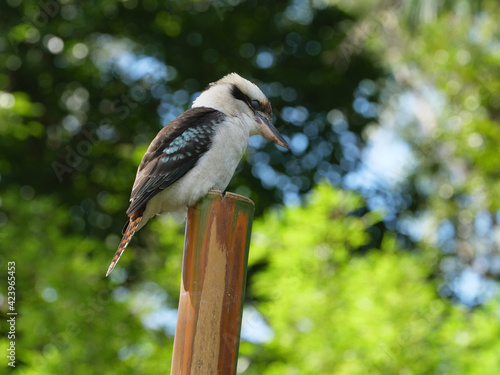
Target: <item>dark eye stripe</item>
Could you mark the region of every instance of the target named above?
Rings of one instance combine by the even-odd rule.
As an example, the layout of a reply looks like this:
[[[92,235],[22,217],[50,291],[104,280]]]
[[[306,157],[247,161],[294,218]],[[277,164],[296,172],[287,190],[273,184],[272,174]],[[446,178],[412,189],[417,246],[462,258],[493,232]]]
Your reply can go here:
[[[244,101],[245,102],[248,104],[251,101],[249,97],[245,94],[234,84],[233,84],[231,89],[231,93],[235,99]]]
[[[242,92],[237,86],[233,84],[231,89],[231,93],[235,99],[240,100],[246,103],[252,110],[261,108],[260,107],[260,102],[256,100],[251,100],[251,98]],[[254,106],[254,102],[256,102],[257,106],[257,107]]]

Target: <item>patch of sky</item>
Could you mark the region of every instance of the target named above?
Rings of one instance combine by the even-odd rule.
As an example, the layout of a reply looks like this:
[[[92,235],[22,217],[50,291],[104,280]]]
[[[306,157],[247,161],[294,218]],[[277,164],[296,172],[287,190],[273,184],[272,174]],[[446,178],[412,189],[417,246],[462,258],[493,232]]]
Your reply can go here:
[[[281,111],[281,116],[283,120],[287,122],[297,126],[301,126],[307,119],[309,115],[309,111],[305,107],[301,106],[294,107],[290,107],[286,106]]]
[[[314,17],[313,9],[311,7],[309,2],[305,2],[300,0],[292,0],[285,10],[284,15],[287,19],[291,21],[296,22],[302,25],[307,25],[311,23]]]
[[[456,277],[451,280],[448,286],[453,293],[458,296],[461,303],[471,307],[481,304],[490,299],[498,292],[498,285],[492,280],[488,280],[470,267],[467,267]]]
[[[167,65],[163,62],[154,57],[132,52],[139,48],[135,43],[126,38],[117,38],[104,34],[100,34],[96,39],[97,47],[92,54],[91,57],[95,65],[100,69],[104,71],[114,72],[119,75],[127,83],[129,83],[143,79],[152,85],[159,82],[168,82],[176,77],[177,73],[175,68]]]
[[[255,63],[259,68],[264,69],[270,68],[274,63],[274,57],[272,53],[268,51],[262,51],[257,54],[257,55],[255,59]]]

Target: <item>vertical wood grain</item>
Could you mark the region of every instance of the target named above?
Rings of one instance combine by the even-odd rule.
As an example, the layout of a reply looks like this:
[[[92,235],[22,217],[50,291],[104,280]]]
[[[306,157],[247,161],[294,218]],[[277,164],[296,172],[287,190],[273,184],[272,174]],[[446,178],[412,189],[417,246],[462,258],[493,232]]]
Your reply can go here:
[[[211,192],[195,206],[189,208],[186,230],[179,307],[172,361],[172,375],[201,374],[235,374],[237,361],[241,323],[241,318],[245,289],[248,253],[254,208],[253,202],[247,198],[229,192],[224,196],[220,193]]]

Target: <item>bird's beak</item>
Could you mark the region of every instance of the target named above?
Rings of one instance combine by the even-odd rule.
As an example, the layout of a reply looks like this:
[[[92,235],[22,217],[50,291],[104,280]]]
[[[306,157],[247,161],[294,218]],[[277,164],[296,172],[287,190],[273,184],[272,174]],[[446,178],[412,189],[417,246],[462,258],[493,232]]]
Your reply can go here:
[[[290,150],[290,148],[288,144],[283,137],[267,118],[262,114],[260,112],[256,112],[256,116],[255,119],[259,126],[262,136],[276,144]]]

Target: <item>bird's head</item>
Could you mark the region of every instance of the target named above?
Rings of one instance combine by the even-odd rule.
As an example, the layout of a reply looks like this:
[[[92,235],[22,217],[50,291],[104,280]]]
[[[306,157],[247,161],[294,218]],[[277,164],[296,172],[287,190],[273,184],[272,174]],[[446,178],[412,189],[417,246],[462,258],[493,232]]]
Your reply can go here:
[[[289,146],[283,137],[272,124],[272,111],[270,102],[260,89],[254,84],[235,73],[232,73],[225,76],[221,79],[209,85],[193,103],[193,107],[207,107],[216,109],[222,112],[227,116],[238,117],[248,126],[249,135],[261,135],[273,142],[281,146],[289,149]]]

